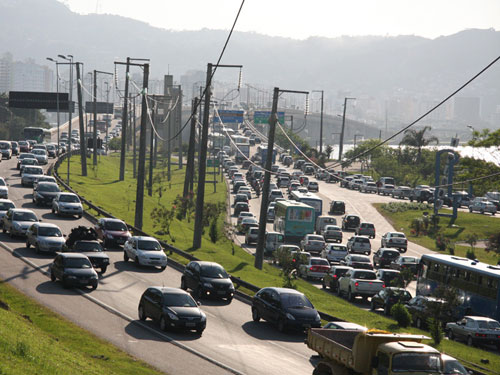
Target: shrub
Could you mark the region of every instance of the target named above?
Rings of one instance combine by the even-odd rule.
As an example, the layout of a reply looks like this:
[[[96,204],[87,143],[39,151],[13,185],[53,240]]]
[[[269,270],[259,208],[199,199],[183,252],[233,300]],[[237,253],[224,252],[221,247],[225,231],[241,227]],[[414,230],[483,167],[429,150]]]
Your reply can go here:
[[[406,307],[401,302],[397,302],[391,309],[391,314],[397,322],[400,327],[407,327],[411,324],[412,320],[411,315]]]
[[[210,238],[213,243],[216,243],[219,237],[219,234],[217,222],[217,218],[213,218],[210,224],[209,233]]]
[[[466,253],[466,258],[473,260],[477,258],[476,257],[474,249],[468,249]]]
[[[437,319],[433,318],[429,318],[428,321],[428,325],[431,336],[433,339],[435,345],[439,345],[443,338],[444,334],[441,326],[441,322]]]

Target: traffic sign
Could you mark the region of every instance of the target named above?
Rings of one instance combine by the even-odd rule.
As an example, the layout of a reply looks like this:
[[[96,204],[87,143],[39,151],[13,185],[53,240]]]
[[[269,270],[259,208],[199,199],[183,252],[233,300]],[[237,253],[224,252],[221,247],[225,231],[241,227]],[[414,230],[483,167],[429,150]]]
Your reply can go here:
[[[12,108],[44,109],[50,109],[64,111],[68,111],[68,93],[41,92],[27,91],[9,91],[9,107]]]
[[[219,123],[221,119],[223,123],[242,123],[243,121],[243,117],[244,111],[238,110],[219,110],[218,112],[219,116],[214,116],[214,123]]]
[[[269,122],[269,117],[271,116],[271,112],[269,111],[254,111],[254,124],[268,124]],[[278,112],[278,119],[281,124],[284,124],[285,120],[285,112]]]

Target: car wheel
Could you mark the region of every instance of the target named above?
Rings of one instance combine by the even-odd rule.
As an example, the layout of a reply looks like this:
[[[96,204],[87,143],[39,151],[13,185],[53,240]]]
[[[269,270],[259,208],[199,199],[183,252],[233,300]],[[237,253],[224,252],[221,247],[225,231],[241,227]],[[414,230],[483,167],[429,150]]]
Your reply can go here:
[[[162,316],[160,320],[160,330],[165,331],[166,331],[167,327],[167,326],[166,322],[165,317]]]
[[[30,248],[30,244],[29,241],[26,241],[26,248],[29,249]]]
[[[79,216],[78,214],[78,218],[81,219],[82,217],[81,213]]]
[[[286,327],[285,322],[283,319],[279,319],[277,323],[277,327],[279,332],[284,333],[286,331]]]
[[[51,210],[52,214],[55,214],[55,211],[53,207]]]
[[[140,267],[141,266],[139,260],[138,256],[136,256],[134,260],[134,263],[136,267]]]
[[[35,252],[36,254],[40,254],[40,249],[38,244],[36,244],[35,247]]]
[[[7,228],[6,230],[5,225],[2,229],[3,233],[7,233]]]
[[[97,282],[91,285],[91,289],[93,290],[97,289],[98,283]]]
[[[55,282],[56,280],[56,278],[53,272],[51,271],[50,277],[52,282]]]
[[[473,346],[473,341],[471,336],[468,336],[467,341],[467,345],[469,346]]]
[[[322,281],[322,287],[323,289],[327,289],[327,286],[324,279]]]
[[[447,334],[447,336],[449,340],[453,340],[454,339],[454,335],[452,330],[450,329]]]
[[[14,238],[13,232],[12,231],[12,227],[11,230],[9,232],[9,236],[10,238]]]
[[[166,266],[162,266],[160,267],[161,271],[164,271],[166,268]]]
[[[101,270],[101,274],[104,274],[106,272],[107,268],[107,266],[102,266],[100,270]]]
[[[469,212],[472,213],[473,212],[472,208],[469,207]]]
[[[484,210],[480,210],[480,213],[483,214],[484,214]]]
[[[256,308],[254,307],[252,307],[252,318],[254,322],[258,322],[260,321],[260,317],[258,312]]]
[[[390,307],[387,305],[385,305],[384,308],[384,314],[388,316],[390,315]]]
[[[352,293],[351,289],[348,290],[348,295],[347,299],[351,302],[354,301],[354,297]]]
[[[370,304],[370,309],[371,311],[375,311],[376,307],[374,301],[372,300]]]
[[[417,318],[415,324],[417,328],[422,329],[422,322],[420,318]]]
[[[126,251],[124,249],[124,260],[126,263],[127,261],[128,263],[129,257]]]
[[[142,305],[139,305],[138,312],[139,319],[142,321],[145,321],[147,317],[145,313],[144,308]]]
[[[186,283],[184,278],[181,278],[181,284],[180,288],[183,290],[187,290],[187,288]]]

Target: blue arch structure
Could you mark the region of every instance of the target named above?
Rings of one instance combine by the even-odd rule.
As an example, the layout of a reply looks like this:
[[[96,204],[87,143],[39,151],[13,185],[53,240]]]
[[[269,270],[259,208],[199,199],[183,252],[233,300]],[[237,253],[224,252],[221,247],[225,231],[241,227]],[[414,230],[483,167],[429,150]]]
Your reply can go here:
[[[452,190],[453,179],[454,173],[454,166],[458,163],[460,156],[457,152],[451,149],[444,149],[437,152],[436,156],[435,169],[435,181],[434,204],[434,214],[438,216],[449,217],[453,220],[457,219],[458,197],[453,195]],[[439,209],[441,205],[437,202],[441,202],[439,194],[440,189],[437,187],[441,185],[440,180],[441,175],[440,170],[441,158],[443,154],[448,156],[447,195],[453,198],[453,209],[452,214],[439,213]]]

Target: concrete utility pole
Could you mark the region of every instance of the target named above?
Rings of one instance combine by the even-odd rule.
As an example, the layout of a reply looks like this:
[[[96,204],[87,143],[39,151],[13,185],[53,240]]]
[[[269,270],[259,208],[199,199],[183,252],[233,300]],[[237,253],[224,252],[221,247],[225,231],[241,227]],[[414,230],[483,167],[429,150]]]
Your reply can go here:
[[[69,118],[68,137],[68,145],[67,152],[69,153],[67,159],[68,160],[67,167],[67,178],[66,182],[69,186],[70,180],[70,172],[71,146],[71,142],[72,134],[71,136],[73,105],[72,97],[73,87],[73,55],[59,55],[57,56],[63,59],[69,61],[70,72],[69,73],[70,80],[69,95],[69,101],[68,114]]]
[[[133,123],[132,121],[133,127],[132,137],[133,147],[133,178],[135,179],[137,176],[137,170],[136,149],[136,99],[134,95],[133,100]]]
[[[267,219],[267,212],[269,200],[270,170],[271,171],[274,149],[275,127],[278,120],[278,101],[280,92],[308,94],[308,92],[303,91],[281,90],[277,87],[274,88],[271,115],[269,119],[269,126],[267,152],[265,167],[264,181],[262,189],[261,209],[260,211],[258,240],[256,249],[254,266],[258,269],[262,269],[264,257],[264,252],[265,238]]]
[[[346,111],[347,101],[350,100],[354,100],[357,98],[345,97],[344,104],[342,121],[342,125],[340,137],[339,150],[339,157],[338,161],[341,162],[342,160],[343,144],[344,140],[345,122]]]
[[[195,97],[192,102],[192,107],[191,122],[188,152],[187,161],[184,184],[183,197],[187,197],[193,185],[194,165],[195,143],[196,119],[196,110],[199,102],[197,97]]]
[[[94,86],[93,101],[94,105],[93,112],[93,165],[96,166],[97,164],[97,72],[98,71],[94,70],[94,76],[93,74],[94,82]]]
[[[77,86],[78,107],[79,115],[79,120],[80,142],[81,168],[82,172],[82,176],[87,176],[87,164],[86,155],[85,138],[84,119],[83,110],[82,87],[82,83],[80,71],[80,63],[76,62]]]
[[[129,81],[130,61],[130,57],[127,57],[126,66],[125,88],[124,97],[124,101],[122,119],[122,125],[121,146],[120,163],[119,176],[119,180],[122,181],[124,180],[125,167],[126,145],[126,141],[128,113],[128,101]]]
[[[324,99],[324,90],[321,90],[321,106],[320,123],[320,127],[319,146],[319,152],[322,153],[323,149],[323,117]]]
[[[154,144],[155,136],[153,126],[154,128],[156,120],[155,115],[155,108],[156,108],[158,104],[153,102],[152,101],[151,108],[151,116],[150,139],[150,146],[149,167],[148,190],[148,195],[152,197],[153,183],[153,175],[154,159],[153,161],[154,155]]]
[[[146,140],[147,122],[147,106],[146,106],[148,82],[149,70],[149,63],[142,64],[144,68],[143,79],[143,90],[141,112],[141,119],[139,151],[138,174],[136,196],[136,202],[134,226],[142,230],[143,222],[144,183],[145,177]]]
[[[178,87],[177,96],[177,101],[176,99],[177,104],[174,110],[175,115],[176,113],[175,120],[176,124],[178,124],[178,129],[176,129],[176,132],[179,132],[178,137],[178,147],[179,151],[178,164],[179,169],[183,169],[183,154],[182,133],[181,129],[182,125],[182,102],[183,98],[182,97],[183,93],[182,92],[180,84]]]

